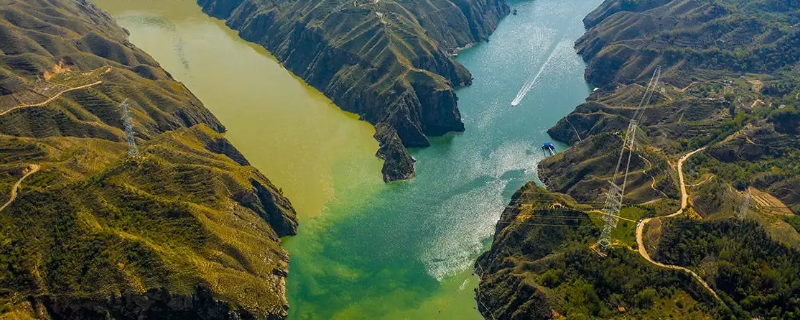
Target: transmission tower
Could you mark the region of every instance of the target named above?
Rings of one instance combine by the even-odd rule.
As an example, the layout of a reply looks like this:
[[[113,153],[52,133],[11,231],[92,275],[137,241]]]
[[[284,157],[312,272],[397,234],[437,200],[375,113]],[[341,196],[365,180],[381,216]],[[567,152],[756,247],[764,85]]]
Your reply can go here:
[[[119,106],[122,115],[121,120],[123,121],[125,134],[128,145],[128,157],[133,159],[138,158],[139,154],[137,145],[136,145],[134,128],[130,114],[128,103],[126,98]]]
[[[611,186],[606,195],[605,204],[603,210],[606,214],[603,217],[605,223],[598,244],[601,250],[606,251],[611,245],[611,233],[615,229],[618,222],[621,208],[631,160],[635,147],[635,138],[637,127],[643,116],[645,107],[649,104],[653,94],[656,90],[661,74],[661,67],[657,66],[646,88],[646,90],[632,118],[626,131],[623,143],[613,177],[609,182]],[[622,172],[622,164],[626,154],[627,149],[627,158],[624,170]],[[622,184],[617,183],[619,177],[622,177]]]

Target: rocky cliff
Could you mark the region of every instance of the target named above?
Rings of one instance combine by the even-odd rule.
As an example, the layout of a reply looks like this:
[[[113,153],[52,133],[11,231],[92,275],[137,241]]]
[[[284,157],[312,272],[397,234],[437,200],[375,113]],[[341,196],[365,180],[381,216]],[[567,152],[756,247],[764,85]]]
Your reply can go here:
[[[105,13],[85,0],[0,0],[0,201],[7,202],[13,185],[19,182],[18,196],[0,211],[0,318],[29,319],[183,318],[188,319],[281,319],[286,316],[285,277],[288,271],[288,254],[280,245],[280,236],[296,234],[296,218],[291,203],[220,134],[225,129],[190,91],[177,82],[148,55],[127,41],[127,34]],[[139,156],[129,156],[121,105],[126,100]]]
[[[271,1],[259,0],[198,0],[204,11],[213,16],[221,18],[243,38],[262,45],[275,55],[288,69],[325,94],[343,109],[359,114],[363,119],[375,125],[380,146],[379,157],[385,159],[384,181],[413,178],[413,160],[404,147],[423,147],[429,145],[426,135],[441,135],[447,132],[464,130],[454,88],[472,83],[470,73],[451,57],[458,49],[486,39],[509,9],[504,0],[416,0],[412,1],[380,0]]]

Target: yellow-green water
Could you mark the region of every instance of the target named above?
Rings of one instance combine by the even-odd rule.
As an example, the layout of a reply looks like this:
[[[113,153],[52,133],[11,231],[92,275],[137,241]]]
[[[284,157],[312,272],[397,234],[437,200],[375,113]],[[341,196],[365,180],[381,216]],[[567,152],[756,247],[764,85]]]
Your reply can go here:
[[[113,15],[120,25],[129,30],[131,42],[149,53],[178,80],[184,83],[222,122],[228,129],[226,136],[242,153],[290,198],[302,220],[320,215],[326,203],[342,192],[336,192],[334,186],[359,186],[361,191],[371,189],[361,187],[382,184],[380,169],[383,162],[374,156],[379,144],[372,138],[374,130],[370,124],[358,120],[356,115],[343,112],[317,90],[308,86],[288,72],[263,48],[240,39],[234,31],[226,27],[222,21],[207,17],[194,2],[183,0],[160,1],[144,0],[93,0],[96,4]],[[334,171],[347,172],[338,175]]]
[[[581,19],[602,0],[558,0],[508,1],[519,14],[505,18],[490,41],[461,52],[458,58],[475,76],[474,85],[457,91],[467,132],[432,139],[432,147],[412,151],[417,161],[417,179],[385,185],[380,180],[380,161],[373,157],[377,147],[371,127],[338,110],[318,92],[306,86],[286,72],[264,50],[242,41],[219,21],[206,17],[191,0],[94,0],[131,31],[131,41],[154,56],[166,69],[186,84],[229,129],[228,136],[244,155],[285,191],[302,215],[298,235],[284,239],[284,244],[291,254],[290,273],[287,281],[291,319],[481,319],[472,295],[478,281],[471,273],[471,264],[490,242],[497,219],[514,191],[528,181],[537,179],[536,166],[544,156],[539,147],[549,139],[545,130],[583,101],[590,91],[583,79],[583,63],[571,46],[583,32]]]

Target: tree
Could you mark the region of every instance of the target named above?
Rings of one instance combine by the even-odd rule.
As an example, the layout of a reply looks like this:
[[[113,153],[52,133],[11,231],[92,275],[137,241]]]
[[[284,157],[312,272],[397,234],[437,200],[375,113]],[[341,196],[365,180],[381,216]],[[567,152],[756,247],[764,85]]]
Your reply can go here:
[[[783,107],[785,108],[778,109],[774,111],[770,114],[769,121],[775,124],[775,130],[782,133],[793,134],[800,133],[800,111],[795,107]]]

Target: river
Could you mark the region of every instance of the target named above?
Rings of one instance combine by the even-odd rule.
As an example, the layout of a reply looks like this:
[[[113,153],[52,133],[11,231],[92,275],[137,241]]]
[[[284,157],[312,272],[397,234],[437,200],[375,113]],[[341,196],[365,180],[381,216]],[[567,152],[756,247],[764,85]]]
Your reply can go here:
[[[474,85],[456,91],[467,132],[431,139],[432,147],[411,151],[417,162],[417,178],[408,182],[382,184],[372,127],[335,107],[327,98],[283,69],[271,54],[240,39],[220,21],[206,17],[191,0],[158,1],[138,0],[93,0],[131,32],[131,41],[155,57],[177,80],[184,82],[229,129],[226,135],[248,159],[282,189],[297,208],[301,223],[298,235],[283,240],[292,257],[288,285],[290,319],[481,319],[472,296],[478,279],[471,275],[471,266],[477,256],[489,246],[497,219],[514,191],[528,181],[537,180],[536,165],[545,156],[539,146],[550,140],[545,131],[584,100],[590,89],[582,79],[585,66],[571,45],[583,32],[581,19],[603,0],[545,0],[508,2],[519,13],[505,18],[489,41],[461,52],[457,59],[473,73]],[[566,146],[556,143],[560,151]]]

